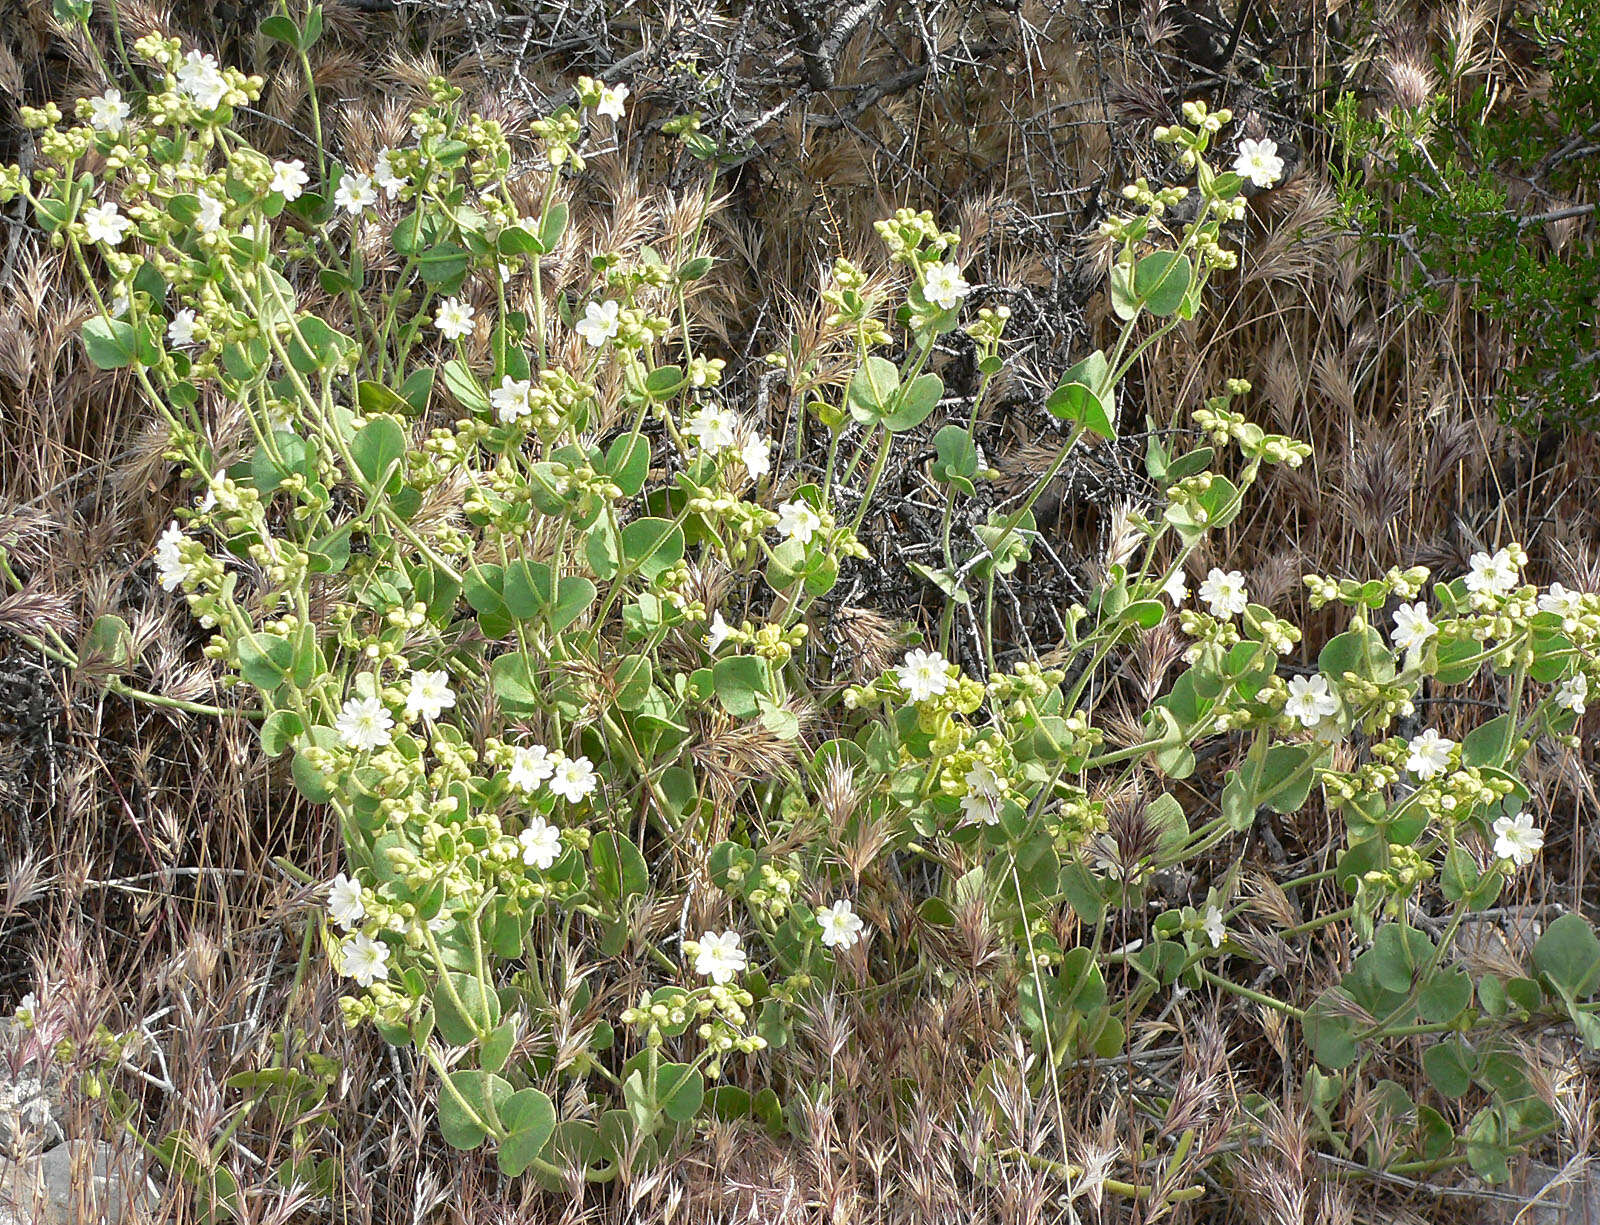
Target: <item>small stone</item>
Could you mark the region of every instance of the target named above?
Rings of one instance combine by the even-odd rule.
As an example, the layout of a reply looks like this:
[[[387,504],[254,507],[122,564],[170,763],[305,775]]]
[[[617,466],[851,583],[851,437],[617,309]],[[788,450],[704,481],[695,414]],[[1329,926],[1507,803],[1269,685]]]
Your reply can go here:
[[[72,1225],[91,1221],[107,1225],[119,1225],[129,1219],[136,1200],[150,1201],[148,1189],[142,1194],[125,1181],[126,1165],[109,1143],[74,1140],[22,1161],[0,1161],[0,1225]]]

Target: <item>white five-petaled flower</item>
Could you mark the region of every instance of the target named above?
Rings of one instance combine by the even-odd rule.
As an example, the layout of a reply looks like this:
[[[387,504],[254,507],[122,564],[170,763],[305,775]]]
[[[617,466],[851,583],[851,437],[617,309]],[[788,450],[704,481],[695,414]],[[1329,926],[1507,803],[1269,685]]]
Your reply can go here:
[[[364,988],[371,987],[374,982],[388,979],[387,963],[390,953],[388,946],[373,939],[364,933],[357,933],[344,941],[341,946],[341,972]]]
[[[1212,615],[1219,618],[1229,618],[1241,614],[1246,610],[1249,600],[1243,574],[1237,570],[1224,571],[1213,567],[1199,588],[1199,595],[1206,603]]]
[[[343,873],[339,873],[330,884],[327,907],[330,918],[341,930],[350,931],[357,927],[365,916],[362,888],[359,882]]]
[[[1330,690],[1326,678],[1317,673],[1309,677],[1295,676],[1288,681],[1288,695],[1284,707],[1284,713],[1295,718],[1306,728],[1315,727],[1325,718],[1336,714],[1339,708],[1338,698]]]
[[[409,181],[406,177],[395,172],[391,159],[394,150],[385,148],[380,153],[375,163],[373,177],[376,184],[384,190],[386,198],[394,200],[407,185]]]
[[[771,472],[771,457],[772,439],[752,432],[746,438],[740,448],[740,459],[750,477],[756,480]]]
[[[685,424],[685,432],[694,438],[702,450],[709,454],[734,446],[738,442],[737,419],[731,411],[724,407],[713,405],[700,405]]]
[[[199,190],[197,194],[199,207],[195,223],[202,233],[214,233],[222,229],[224,218],[224,204],[204,190]]]
[[[1556,704],[1572,711],[1579,716],[1585,715],[1587,698],[1589,694],[1589,681],[1586,674],[1579,673],[1562,681],[1553,696]]]
[[[954,310],[970,291],[970,285],[962,276],[958,265],[948,262],[931,264],[924,269],[923,293],[927,300],[944,310]]]
[[[30,1026],[34,1024],[39,1005],[37,996],[35,992],[30,991],[24,995],[18,1003],[13,1014],[14,1019],[24,1025]]]
[[[89,99],[90,113],[90,123],[94,130],[120,136],[131,111],[129,104],[125,102],[119,89],[110,88],[100,96]]]
[[[1222,910],[1214,904],[1208,906],[1204,917],[1202,926],[1205,934],[1214,948],[1219,948],[1223,943],[1226,937],[1226,929]]]
[[[696,973],[709,978],[716,985],[725,985],[748,966],[748,956],[741,947],[740,933],[730,930],[726,930],[721,933],[704,932],[697,943],[694,967]]]
[[[496,411],[497,419],[503,424],[509,424],[530,414],[532,410],[531,403],[532,385],[530,380],[515,380],[508,375],[502,377],[501,386],[490,391],[490,402]]]
[[[228,85],[213,56],[195,51],[190,51],[176,71],[178,87],[201,110],[213,110],[221,104],[228,91]]]
[[[132,219],[121,214],[115,201],[86,208],[81,216],[87,238],[91,241],[113,247],[118,247],[134,224]]]
[[[292,202],[301,196],[309,181],[309,177],[305,170],[303,161],[299,159],[275,161],[272,166],[273,174],[269,184],[269,189],[282,195],[286,202]]]
[[[1181,567],[1174,570],[1163,584],[1160,590],[1171,602],[1175,608],[1181,607],[1190,593],[1185,581],[1185,574]]]
[[[418,670],[411,674],[405,707],[407,720],[419,717],[429,721],[437,719],[444,709],[454,707],[457,699],[448,682],[448,673],[442,670]]]
[[[575,329],[590,347],[598,348],[617,336],[620,329],[620,303],[613,298],[602,302],[591,301],[586,305],[584,317],[575,325]]]
[[[856,913],[849,899],[840,898],[816,914],[822,929],[821,941],[824,946],[841,951],[847,950],[860,941],[867,926]]]
[[[548,870],[560,855],[562,850],[560,829],[536,814],[518,836],[523,862],[542,871]]]
[[[630,93],[629,87],[623,83],[612,86],[601,86],[600,97],[594,111],[599,115],[606,116],[620,122],[624,114],[624,104]]]
[[[1544,833],[1536,826],[1531,815],[1524,811],[1512,816],[1502,816],[1493,823],[1492,829],[1495,836],[1493,851],[1497,858],[1510,861],[1516,868],[1524,867],[1531,863],[1544,844]]]
[[[1563,584],[1556,582],[1551,584],[1547,592],[1538,597],[1537,606],[1540,611],[1554,613],[1566,619],[1576,618],[1582,615],[1582,593],[1565,588]]]
[[[1449,769],[1451,752],[1456,748],[1456,742],[1442,736],[1434,729],[1430,728],[1408,741],[1409,754],[1405,763],[1405,768],[1423,782],[1431,779]]]
[[[1233,172],[1260,188],[1268,188],[1282,178],[1284,171],[1284,160],[1278,153],[1278,146],[1274,140],[1246,138],[1240,141],[1237,155],[1232,166]]]
[[[378,196],[371,177],[362,173],[348,172],[342,176],[334,197],[336,205],[350,215],[356,216],[377,202]]]
[[[433,320],[435,328],[448,339],[459,340],[472,332],[475,315],[475,307],[458,297],[452,297],[444,300],[439,306]]]
[[[897,671],[898,678],[910,702],[916,703],[944,694],[952,684],[948,662],[939,652],[917,649],[908,651]]]
[[[351,697],[345,701],[335,722],[335,731],[343,743],[358,751],[369,751],[391,744],[394,720],[378,697]]]
[[[1426,604],[1420,601],[1411,604],[1401,604],[1394,613],[1394,627],[1391,633],[1391,639],[1396,649],[1408,652],[1422,649],[1430,639],[1438,634],[1438,628],[1430,618]]]
[[[961,803],[964,816],[968,821],[986,825],[998,824],[1004,794],[1004,790],[997,775],[988,764],[978,760],[963,778],[968,790]]]
[[[734,631],[733,627],[726,622],[719,610],[714,615],[705,640],[707,650],[714,655]]]
[[[194,343],[195,326],[197,322],[196,312],[190,308],[184,308],[175,313],[166,330],[167,339],[173,346],[182,347]]]
[[[158,538],[154,552],[154,559],[157,567],[159,583],[163,589],[169,592],[176,591],[191,577],[192,569],[182,558],[180,548],[187,540],[177,523],[173,520]]]
[[[525,793],[531,793],[537,790],[541,783],[551,778],[555,770],[556,762],[555,756],[543,745],[513,747],[512,762],[508,774],[508,781],[512,787]]]
[[[574,758],[563,757],[556,765],[548,786],[551,791],[569,802],[576,803],[595,791],[598,785],[598,779],[592,763],[585,755]]]
[[[822,527],[822,521],[816,510],[803,500],[793,499],[779,506],[777,528],[779,532],[803,545],[808,544],[814,535]]]
[[[1499,597],[1507,595],[1517,587],[1519,578],[1517,564],[1507,549],[1501,548],[1491,555],[1484,552],[1474,553],[1469,560],[1469,572],[1465,578],[1465,586],[1471,592]]]

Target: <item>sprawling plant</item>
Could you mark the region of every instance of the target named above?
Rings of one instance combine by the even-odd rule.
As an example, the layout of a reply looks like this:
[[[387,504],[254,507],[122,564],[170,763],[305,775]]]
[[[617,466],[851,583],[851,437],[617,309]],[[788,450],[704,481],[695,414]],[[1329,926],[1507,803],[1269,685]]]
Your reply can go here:
[[[729,406],[723,361],[704,353],[691,300],[714,258],[700,226],[672,245],[597,256],[581,293],[547,294],[543,272],[571,225],[565,177],[581,168],[588,128],[623,116],[626,89],[580,80],[575,104],[538,123],[532,160],[440,80],[412,119],[413,141],[357,168],[317,147],[308,163],[262,156],[232,124],[262,84],[155,36],[134,44],[139,80],[80,102],[72,125],[53,106],[28,112],[39,161],[0,180],[77,268],[99,308],[82,333],[94,364],[132,377],[169,426],[169,454],[198,492],[156,546],[158,578],[213,632],[206,650],[248,691],[265,753],[287,756],[295,787],[339,822],[347,855],[320,926],[329,957],[351,984],[344,1015],[416,1050],[437,1072],[442,1136],[462,1150],[491,1142],[506,1174],[603,1181],[709,1113],[782,1125],[784,1099],[830,1091],[789,1078],[782,1056],[795,1016],[851,962],[886,987],[938,977],[938,930],[978,907],[1004,939],[992,973],[1038,1054],[1026,1074],[1044,1089],[1073,1061],[1123,1052],[1131,1024],[1172,993],[1208,985],[1299,1021],[1314,1057],[1302,1070],[1330,1132],[1344,1072],[1423,1034],[1433,1102],[1389,1102],[1414,1125],[1400,1163],[1414,1169],[1463,1151],[1486,1176],[1553,1123],[1508,1035],[1514,1025],[1563,1018],[1599,1047],[1600,942],[1577,915],[1550,925],[1523,976],[1471,978],[1453,959],[1453,938],[1541,846],[1517,765],[1539,737],[1570,738],[1597,668],[1600,596],[1524,585],[1516,545],[1476,557],[1469,574],[1432,585],[1422,568],[1367,580],[1308,577],[1313,604],[1339,607],[1345,625],[1312,662],[1298,659],[1301,631],[1251,600],[1240,573],[1212,568],[1189,605],[1186,561],[1209,533],[1234,521],[1263,465],[1301,463],[1308,448],[1253,426],[1234,406],[1250,387],[1235,379],[1193,415],[1201,446],[1148,448],[1160,506],[1122,514],[1099,589],[1065,613],[1064,666],[997,665],[992,632],[996,594],[1040,542],[1032,504],[1083,436],[1115,434],[1119,383],[1152,342],[1199,311],[1249,180],[1267,186],[1283,171],[1270,142],[1243,142],[1230,170],[1210,160],[1228,115],[1194,104],[1160,137],[1193,184],[1127,188],[1128,213],[1105,222],[1118,337],[1065,372],[1047,404],[1064,426],[1058,457],[1032,492],[957,534],[955,507],[986,492],[973,429],[989,381],[1004,368],[1004,308],[981,309],[966,324],[983,378],[967,420],[931,424],[949,401],[929,359],[969,306],[957,235],[908,210],[879,224],[890,273],[833,265],[826,341],[846,372],[836,379],[788,349],[771,358],[807,422],[781,441]],[[935,581],[954,603],[982,596],[982,674],[949,663],[951,623],[864,684],[834,675],[811,633],[811,611],[865,551],[857,536],[894,449],[918,430],[935,449],[927,475],[947,496]],[[1261,989],[1253,948],[1231,938],[1238,866],[1128,940],[1158,874],[1234,847],[1262,812],[1295,812],[1315,791],[1345,819],[1336,865],[1291,885],[1335,878],[1350,901],[1284,934],[1351,920],[1365,947],[1341,981],[1304,1008]],[[1462,741],[1393,732],[1425,690],[1467,683],[1486,668],[1506,679],[1507,709]],[[1177,632],[1183,669],[1115,722],[1113,668],[1148,634]],[[1191,1135],[1107,1185],[1134,1196],[1192,1197]],[[918,929],[875,941],[865,921],[889,876],[926,881]],[[68,665],[92,651],[137,698],[126,628],[111,617],[76,648],[56,637],[35,645]],[[1236,763],[1213,788],[1201,777],[1196,748],[1227,743]],[[321,21],[272,23],[303,64]],[[606,993],[621,965],[657,984],[622,1004]],[[718,152],[688,118],[668,127],[712,167]],[[362,266],[374,228],[398,258],[380,275]],[[312,313],[300,285],[336,304]]]

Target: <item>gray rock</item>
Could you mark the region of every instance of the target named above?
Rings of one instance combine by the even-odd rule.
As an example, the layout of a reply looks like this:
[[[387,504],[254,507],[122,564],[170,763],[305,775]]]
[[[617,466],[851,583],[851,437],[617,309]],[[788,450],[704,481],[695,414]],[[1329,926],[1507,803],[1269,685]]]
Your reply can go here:
[[[0,1022],[0,1157],[15,1159],[53,1147],[64,1139],[60,1123],[62,1081],[59,1068],[36,1048],[27,1031],[9,1022]]]
[[[1522,1169],[1514,1168],[1512,1183],[1508,1189],[1512,1194],[1524,1197],[1522,1204],[1500,1201],[1494,1205],[1498,1210],[1498,1221],[1508,1225],[1600,1225],[1600,1170],[1594,1163],[1582,1162],[1568,1168],[1568,1177],[1562,1178],[1562,1170],[1535,1162]]]
[[[124,1160],[109,1143],[73,1140],[21,1161],[0,1161],[0,1225],[120,1225],[130,1219],[131,1210],[150,1199],[149,1188],[136,1173],[129,1178]]]

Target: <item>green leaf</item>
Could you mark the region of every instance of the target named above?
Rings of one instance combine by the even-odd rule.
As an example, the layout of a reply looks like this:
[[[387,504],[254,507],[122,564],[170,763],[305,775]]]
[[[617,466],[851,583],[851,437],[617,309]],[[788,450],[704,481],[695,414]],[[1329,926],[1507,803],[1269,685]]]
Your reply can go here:
[[[700,1071],[687,1065],[665,1062],[657,1069],[656,1086],[656,1099],[664,1113],[675,1122],[684,1123],[693,1118],[699,1110],[704,1098],[704,1080]]]
[[[304,733],[304,724],[300,714],[289,710],[278,710],[269,715],[259,726],[258,731],[264,751],[270,759],[282,754],[296,738]]]
[[[626,434],[616,439],[607,450],[604,470],[621,490],[624,497],[634,497],[640,492],[647,478],[650,458],[650,445],[648,439],[641,435]]]
[[[350,444],[351,456],[359,472],[370,485],[389,487],[397,485],[407,448],[406,434],[399,424],[389,417],[377,417],[369,421],[358,430]]]
[[[1476,727],[1466,735],[1462,743],[1462,767],[1503,767],[1511,746],[1511,738],[1514,728],[1512,718],[1508,715],[1501,715]]]
[[[1308,1009],[1302,1023],[1306,1039],[1316,1060],[1329,1070],[1339,1070],[1354,1062],[1357,1052],[1354,1023],[1343,1004],[1343,992],[1336,987],[1323,993]]]
[[[1078,424],[1100,437],[1111,439],[1116,436],[1113,414],[1113,390],[1109,387],[1110,372],[1108,363],[1103,351],[1097,350],[1065,372],[1046,402],[1046,409],[1058,419]]]
[[[429,248],[416,257],[420,277],[425,283],[446,294],[452,293],[460,284],[469,266],[469,256],[465,249],[452,243],[441,243]]]
[[[847,400],[852,417],[863,424],[878,424],[889,411],[900,384],[898,367],[888,360],[874,355],[868,357],[852,377],[847,392]]]
[[[937,457],[931,468],[931,475],[939,482],[949,484],[970,496],[976,492],[972,479],[978,471],[978,459],[976,447],[970,433],[960,425],[950,424],[943,427],[934,435],[933,442]]]
[[[893,410],[882,417],[881,422],[886,429],[892,432],[901,432],[915,427],[927,418],[938,404],[944,393],[944,385],[939,376],[931,373],[924,373],[907,386],[896,399]]]
[[[1535,944],[1533,951],[1533,963],[1536,969],[1567,996],[1580,1000],[1590,998],[1600,986],[1600,941],[1588,922],[1578,914],[1568,912],[1556,919]]]
[[[449,974],[450,988],[441,979],[432,993],[437,1028],[441,1036],[452,1045],[461,1046],[469,1045],[488,1035],[499,1022],[501,1013],[498,996],[488,985],[473,977],[463,974]]]
[[[553,631],[559,633],[570,625],[586,610],[596,597],[597,589],[589,579],[581,576],[564,576],[559,581],[555,600],[547,610],[547,619]]]
[[[88,355],[95,366],[103,370],[120,369],[133,364],[137,351],[137,341],[134,327],[124,320],[95,317],[86,322],[83,328],[83,336]]]
[[[85,638],[85,654],[94,656],[99,663],[116,673],[120,673],[130,668],[135,658],[134,644],[131,629],[123,618],[110,614],[103,614],[95,619]]]
[[[490,666],[490,686],[503,712],[514,717],[532,714],[541,709],[540,690],[542,686],[534,659],[525,652],[513,652],[497,657]]]
[[[555,249],[565,232],[568,223],[569,207],[565,201],[554,201],[541,223],[538,234],[539,243],[543,253],[549,253]]]
[[[491,409],[491,404],[486,394],[469,368],[460,359],[452,359],[443,364],[441,371],[446,388],[463,408],[474,413],[488,413]]]
[[[441,1133],[447,1144],[456,1149],[469,1150],[476,1148],[485,1140],[492,1117],[512,1096],[512,1085],[497,1075],[476,1069],[464,1069],[450,1073],[446,1078],[449,1086],[441,1086],[438,1096],[438,1115]]]
[[[506,1176],[515,1177],[523,1173],[540,1154],[556,1130],[556,1112],[551,1099],[539,1090],[530,1087],[516,1091],[499,1108],[500,1120],[508,1132],[498,1146],[497,1161]]]
[[[632,521],[623,528],[620,534],[622,560],[649,582],[683,558],[685,541],[681,527],[669,520],[648,517]]]
[[[1422,1059],[1423,1069],[1429,1081],[1440,1094],[1452,1101],[1461,1097],[1471,1088],[1471,1068],[1473,1061],[1470,1053],[1458,1039],[1450,1038],[1430,1045],[1424,1049]]]
[[[626,836],[611,830],[602,830],[595,835],[591,851],[595,872],[594,883],[601,892],[614,901],[621,901],[645,893],[649,882],[647,863],[638,847]]]
[[[354,348],[354,342],[314,315],[307,315],[299,318],[289,336],[287,350],[290,363],[301,374],[309,374],[341,364]]]
[[[237,646],[241,674],[247,682],[264,693],[271,693],[281,686],[293,671],[295,652],[293,644],[277,634],[258,633],[238,639]]]
[[[1418,996],[1418,1008],[1425,1022],[1443,1024],[1451,1023],[1471,1005],[1473,992],[1472,980],[1462,968],[1455,966],[1437,970],[1424,984]]]
[[[712,668],[713,681],[717,697],[729,714],[737,718],[754,718],[760,711],[759,698],[773,699],[769,690],[770,682],[765,661],[756,656],[731,656],[717,661]]]
[[[1134,293],[1143,306],[1157,317],[1167,317],[1177,313],[1190,287],[1194,274],[1193,266],[1188,257],[1175,252],[1157,251],[1145,256],[1136,262],[1133,280]]]

